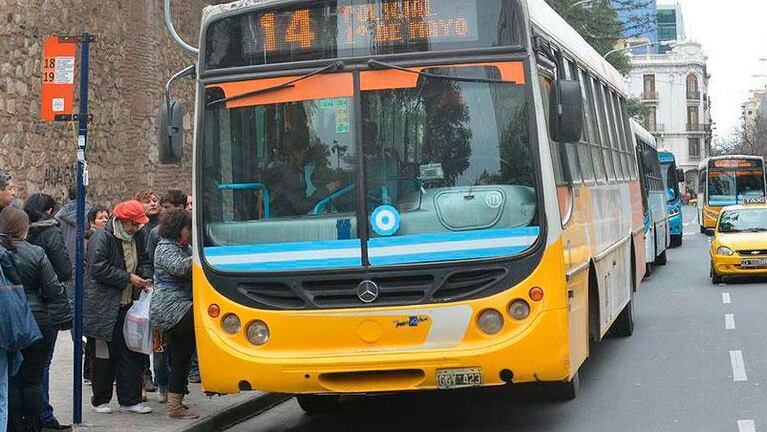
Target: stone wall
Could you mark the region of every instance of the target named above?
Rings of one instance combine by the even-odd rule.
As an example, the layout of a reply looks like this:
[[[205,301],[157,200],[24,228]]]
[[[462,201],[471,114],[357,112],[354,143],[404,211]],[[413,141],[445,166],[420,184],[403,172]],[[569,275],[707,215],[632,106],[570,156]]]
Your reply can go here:
[[[158,159],[156,118],[165,82],[176,71],[195,61],[195,56],[179,47],[169,35],[164,23],[163,0],[0,0],[0,167],[13,173],[21,198],[40,190],[63,199],[74,176],[76,132],[73,124],[61,122],[50,123],[39,121],[41,78],[42,45],[46,36],[56,34],[76,34],[89,30],[98,40],[91,48],[90,95],[89,100],[93,120],[89,127],[87,156],[90,175],[89,198],[90,202],[112,205],[142,189],[153,189],[160,194],[170,186],[189,190],[191,182],[191,107],[186,118],[187,129],[185,158],[179,165],[160,165]],[[201,9],[207,4],[222,2],[198,0],[174,0],[173,5],[174,22],[181,37],[197,46]],[[194,85],[188,78],[176,83],[173,97],[183,97],[192,108]]]

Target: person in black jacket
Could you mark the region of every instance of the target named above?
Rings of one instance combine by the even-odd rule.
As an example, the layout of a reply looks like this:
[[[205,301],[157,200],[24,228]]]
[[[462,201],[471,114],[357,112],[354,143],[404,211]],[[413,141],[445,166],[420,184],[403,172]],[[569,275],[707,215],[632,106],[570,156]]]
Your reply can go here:
[[[30,223],[27,239],[28,242],[43,248],[57,275],[59,281],[63,284],[69,283],[72,278],[72,269],[60,223],[53,215],[57,205],[55,200],[52,196],[42,193],[35,193],[26,200],[24,210],[29,217]],[[70,426],[60,424],[54,414],[54,408],[50,405],[49,388],[49,371],[55,349],[57,334],[50,335],[53,345],[45,366],[42,384],[43,408],[41,415],[43,427],[53,429],[65,429]],[[57,332],[53,327],[50,331]]]
[[[9,421],[8,430],[12,432],[42,431],[41,411],[42,407],[41,383],[46,360],[52,348],[52,335],[56,335],[56,329],[63,327],[71,327],[72,316],[63,286],[59,281],[43,249],[29,243],[25,240],[29,226],[29,219],[25,212],[12,207],[6,207],[0,213],[0,245],[12,253],[30,307],[43,336],[42,340],[21,351],[24,359],[18,372],[10,381],[9,398]]]
[[[151,267],[146,252],[144,232],[139,230],[148,220],[142,204],[133,200],[120,203],[114,208],[113,215],[104,228],[94,232],[88,243],[88,262],[89,278],[84,294],[84,333],[89,339],[88,346],[93,355],[92,370],[92,384],[93,396],[91,402],[96,413],[111,413],[113,409],[109,405],[113,392],[113,385],[116,379],[119,411],[143,414],[151,412],[151,408],[141,403],[141,375],[144,367],[142,354],[132,351],[127,347],[123,333],[123,329],[126,313],[141,289],[148,288],[152,283]]]

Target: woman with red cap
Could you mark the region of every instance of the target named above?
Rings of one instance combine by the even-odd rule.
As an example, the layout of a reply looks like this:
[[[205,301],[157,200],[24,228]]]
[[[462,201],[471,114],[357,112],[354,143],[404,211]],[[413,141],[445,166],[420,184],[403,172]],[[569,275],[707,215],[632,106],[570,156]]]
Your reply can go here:
[[[88,345],[92,355],[92,384],[93,396],[91,401],[95,412],[107,414],[114,411],[109,405],[113,391],[113,385],[116,380],[119,411],[144,414],[153,410],[142,403],[141,380],[143,369],[142,354],[130,350],[124,341],[123,328],[126,313],[140,292],[152,284],[152,269],[146,252],[144,232],[139,229],[148,222],[143,206],[139,201],[131,200],[119,204],[114,208],[113,215],[104,228],[95,232],[89,241],[88,248],[89,278],[84,297],[84,333],[89,338]]]

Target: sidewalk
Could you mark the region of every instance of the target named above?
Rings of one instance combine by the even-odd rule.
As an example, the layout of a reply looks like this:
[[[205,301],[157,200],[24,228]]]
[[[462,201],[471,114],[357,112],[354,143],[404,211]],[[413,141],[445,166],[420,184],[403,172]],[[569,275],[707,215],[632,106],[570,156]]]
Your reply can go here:
[[[157,393],[148,393],[148,404],[155,411],[144,415],[115,413],[111,414],[96,414],[91,409],[90,398],[92,394],[90,386],[83,386],[83,423],[77,430],[120,431],[158,431],[211,430],[212,426],[205,423],[215,419],[214,415],[226,412],[225,416],[230,420],[238,415],[242,416],[243,409],[249,413],[276,403],[275,397],[266,397],[262,392],[250,392],[221,396],[207,397],[200,389],[200,384],[189,384],[190,394],[183,400],[202,417],[198,420],[183,420],[167,418],[165,405],[157,402]],[[73,369],[72,371],[73,345],[69,332],[59,332],[58,338],[50,373],[51,387],[50,391],[51,403],[54,408],[54,413],[61,423],[69,424],[72,420],[72,407]],[[116,394],[111,403],[113,408],[117,408]],[[240,408],[236,414],[230,410]]]

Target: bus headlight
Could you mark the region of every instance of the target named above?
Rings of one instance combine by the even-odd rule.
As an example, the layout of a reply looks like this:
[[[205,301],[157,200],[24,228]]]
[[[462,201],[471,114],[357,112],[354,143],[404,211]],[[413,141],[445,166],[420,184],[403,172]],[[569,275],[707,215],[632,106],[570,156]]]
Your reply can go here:
[[[263,345],[268,342],[270,336],[270,332],[268,326],[263,321],[257,320],[249,324],[246,331],[246,335],[248,340],[253,344],[258,346]]]
[[[498,333],[502,329],[503,325],[503,317],[499,311],[492,309],[487,309],[480,313],[478,318],[477,323],[481,330],[485,333],[491,335]]]
[[[529,316],[530,312],[530,307],[528,303],[523,300],[519,299],[512,302],[509,306],[509,312],[510,316],[516,320],[523,320]]]
[[[729,248],[724,246],[719,246],[716,251],[717,255],[730,256],[734,255],[734,251],[733,250]]]
[[[241,325],[240,319],[237,315],[233,314],[226,314],[222,320],[222,327],[224,331],[230,334],[236,334],[240,331]]]
[[[668,210],[668,216],[671,217],[678,215],[680,212],[680,211],[679,207],[674,207]]]

